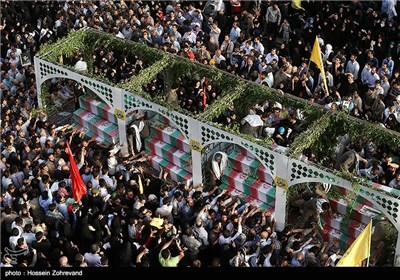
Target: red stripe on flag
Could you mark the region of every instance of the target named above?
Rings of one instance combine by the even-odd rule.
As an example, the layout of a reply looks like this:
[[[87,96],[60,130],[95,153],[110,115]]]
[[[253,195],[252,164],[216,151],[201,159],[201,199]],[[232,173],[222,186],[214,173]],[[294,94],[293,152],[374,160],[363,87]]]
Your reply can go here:
[[[330,198],[330,202],[331,210],[335,212],[338,212],[337,200],[331,199]]]
[[[184,138],[183,134],[179,134],[179,135],[176,140],[176,142],[177,148],[183,151],[184,151],[184,146],[185,136]]]
[[[255,198],[259,199],[258,192],[258,188],[254,186],[254,184],[250,186],[250,195]]]
[[[242,154],[238,154],[235,159],[234,161],[234,165],[235,169],[239,171],[243,171],[242,164],[243,159],[244,161],[245,156]]]
[[[157,137],[160,139],[162,139],[163,135],[162,128],[161,129],[158,125],[155,130],[156,132]]]
[[[155,143],[158,141],[156,140],[158,139],[154,138],[150,140],[149,143],[149,147],[150,151],[154,153],[155,154],[156,154]]]

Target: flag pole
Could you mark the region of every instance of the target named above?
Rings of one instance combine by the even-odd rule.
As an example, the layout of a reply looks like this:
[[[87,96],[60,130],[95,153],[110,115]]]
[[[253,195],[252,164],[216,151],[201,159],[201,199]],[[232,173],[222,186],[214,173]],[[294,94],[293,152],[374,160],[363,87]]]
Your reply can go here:
[[[371,254],[368,254],[368,258],[366,260],[366,267],[369,267],[370,262],[370,258]],[[372,239],[372,220],[371,218],[370,223],[371,223],[370,232],[371,239]],[[371,242],[372,240],[370,240],[369,243],[369,250],[371,253]]]

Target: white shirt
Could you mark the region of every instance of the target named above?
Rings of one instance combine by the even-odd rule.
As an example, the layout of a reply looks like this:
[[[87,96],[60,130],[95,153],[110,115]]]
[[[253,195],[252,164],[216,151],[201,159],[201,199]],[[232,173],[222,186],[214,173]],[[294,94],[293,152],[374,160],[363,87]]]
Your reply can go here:
[[[19,235],[17,236],[10,236],[9,239],[9,244],[12,250],[14,251],[17,244],[17,240],[21,237]]]
[[[222,55],[216,56],[218,55],[214,55],[213,58],[217,66],[218,65],[222,62],[220,61],[226,61],[226,58]]]
[[[2,185],[7,191],[9,184],[12,184],[12,182],[11,178],[6,178],[4,175],[2,178]]]
[[[265,49],[262,43],[257,43],[259,44],[254,44],[254,49],[255,49],[262,55],[264,55],[264,49]]]
[[[20,237],[23,232],[24,232],[22,227],[16,224],[16,222],[14,221],[11,226],[11,229],[16,228],[19,230],[19,235]]]
[[[6,206],[13,207],[13,199],[11,195],[7,192],[6,193],[5,197],[3,197],[3,206]]]
[[[35,234],[31,232],[27,233],[28,232],[25,232],[20,236],[24,238],[28,246],[29,244],[29,247],[32,243],[32,242],[36,240]]]

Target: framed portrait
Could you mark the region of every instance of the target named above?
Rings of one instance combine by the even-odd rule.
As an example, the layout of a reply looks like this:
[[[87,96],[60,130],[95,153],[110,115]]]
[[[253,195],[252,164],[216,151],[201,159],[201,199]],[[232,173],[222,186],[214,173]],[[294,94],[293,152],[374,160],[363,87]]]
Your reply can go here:
[[[30,53],[22,53],[20,57],[20,61],[22,66],[28,66],[32,64],[31,61],[31,57]]]

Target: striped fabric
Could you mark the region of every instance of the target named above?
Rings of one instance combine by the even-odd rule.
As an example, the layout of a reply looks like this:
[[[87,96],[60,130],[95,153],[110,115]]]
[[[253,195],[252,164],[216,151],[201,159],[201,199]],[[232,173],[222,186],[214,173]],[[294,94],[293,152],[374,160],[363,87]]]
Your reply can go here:
[[[234,151],[228,155],[229,159],[228,165],[232,168],[237,170],[241,172],[252,176],[256,179],[272,184],[273,180],[272,176],[270,174],[262,164],[252,156],[246,155],[241,153]]]
[[[241,192],[247,196],[249,196],[255,199],[270,206],[275,206],[275,187],[263,181],[257,180],[250,176],[240,172],[235,169],[226,168],[224,175],[222,179],[222,183],[227,185]]]
[[[152,154],[151,154],[150,158],[150,162],[153,168],[159,171],[160,171],[160,166],[162,166],[163,167],[165,171],[169,173],[169,178],[176,182],[183,182],[188,180],[192,178],[192,175],[188,172],[164,159],[156,155]]]
[[[94,135],[96,135],[93,132],[82,126],[77,124],[73,124],[72,127],[78,129],[76,130],[86,132],[86,136],[90,137],[90,138]],[[106,140],[101,137],[98,136],[94,139],[97,141],[102,142],[107,145],[111,144]]]
[[[259,207],[263,210],[267,210],[271,212],[272,213],[274,213],[274,207],[255,198],[247,195],[234,188],[233,186],[226,184],[221,184],[218,189],[225,190],[226,190],[230,192],[231,196],[238,196],[240,199],[242,203],[248,202],[255,206]]]
[[[372,183],[372,186],[376,188],[384,191],[394,195],[398,197],[400,196],[400,190],[395,189],[390,187],[384,186],[376,183]]]
[[[99,117],[90,112],[86,111],[82,109],[79,109],[74,112],[73,117],[74,122],[86,128],[91,132],[99,136],[104,139],[110,143],[118,143],[119,141],[118,127],[114,124]]]
[[[171,163],[182,168],[183,169],[191,174],[192,169],[191,168],[191,155],[180,150],[156,138],[148,137],[145,141],[145,146],[148,151],[153,154],[168,160]]]
[[[263,181],[257,180],[250,186],[250,188],[251,196],[272,206],[276,205],[275,204],[275,194],[276,188],[270,184],[267,183]]]
[[[365,209],[364,205],[360,203],[356,203],[354,208],[352,212],[351,219],[353,219],[359,222],[366,224],[370,221],[371,218],[377,218],[378,214],[373,215],[373,212],[367,211],[362,211],[362,209]],[[347,201],[343,199],[330,199],[330,203],[332,211],[342,215],[345,215],[350,207],[352,206]]]
[[[250,195],[250,186],[255,180],[255,179],[249,176],[234,169],[230,169],[226,168],[225,172],[225,176],[222,177],[222,183],[232,186],[237,190],[245,194],[246,195]]]
[[[80,96],[79,99],[79,103],[81,108],[108,121],[113,123],[116,124],[118,123],[113,111],[106,103],[95,100],[85,96]]]
[[[162,124],[161,124],[156,123],[151,126],[151,132],[152,136],[157,138],[168,144],[181,150],[187,153],[191,153],[191,151],[188,140],[187,140],[179,130],[169,126],[166,126]]]
[[[338,230],[343,233],[350,236],[350,237],[355,238],[363,231],[366,225],[358,221],[351,219],[350,218],[347,222],[343,220],[343,215],[341,214],[335,213],[334,212],[333,217],[329,217],[327,213],[324,216],[324,221],[326,225],[327,225],[331,228]]]
[[[353,238],[342,232],[336,229],[334,229],[326,225],[324,229],[328,231],[326,234],[323,234],[323,239],[326,240],[339,247],[342,252],[345,252],[348,247],[354,242],[355,238]]]

